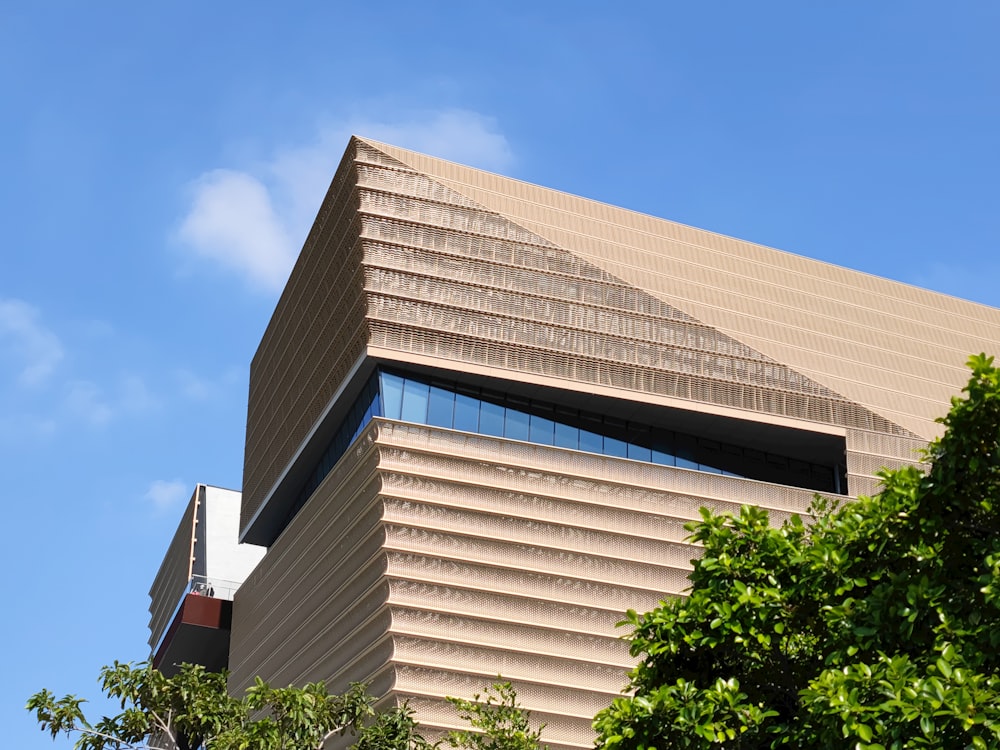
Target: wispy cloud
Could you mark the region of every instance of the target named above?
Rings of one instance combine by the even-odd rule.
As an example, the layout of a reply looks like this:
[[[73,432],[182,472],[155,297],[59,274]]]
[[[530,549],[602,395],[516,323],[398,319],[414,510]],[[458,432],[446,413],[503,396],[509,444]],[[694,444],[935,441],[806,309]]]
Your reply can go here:
[[[27,440],[48,440],[72,430],[102,430],[113,424],[162,412],[167,404],[194,400],[200,392],[204,397],[222,401],[231,397],[245,377],[243,369],[230,368],[210,379],[203,373],[171,381],[169,374],[142,372],[133,369],[134,360],[126,356],[114,328],[100,321],[70,321],[65,331],[55,332],[43,323],[45,316],[39,308],[23,300],[0,297],[0,442],[6,445]],[[119,369],[107,363],[128,358],[128,369]]]
[[[496,120],[478,113],[459,109],[450,109],[402,122],[390,122],[374,119],[361,118],[351,121],[350,125],[354,134],[491,171],[505,171],[514,165],[514,154],[510,144],[500,130]]]
[[[504,171],[514,163],[513,150],[494,119],[462,108],[423,112],[400,119],[362,117],[341,118],[319,128],[316,137],[309,143],[280,147],[263,163],[249,170],[217,169],[206,172],[191,184],[191,204],[180,224],[178,240],[198,258],[205,259],[237,273],[254,286],[273,292],[282,288],[351,133],[494,171]]]
[[[37,439],[47,439],[57,431],[58,424],[52,416],[27,414],[5,413],[0,416],[0,443],[9,441],[23,444],[27,438]]]
[[[36,386],[49,378],[64,355],[63,347],[58,337],[41,323],[38,309],[21,300],[0,298],[0,365],[6,359],[18,373],[17,380],[24,386]]]
[[[69,383],[66,398],[67,407],[77,416],[93,426],[102,426],[108,424],[114,415],[114,410],[106,398],[101,388],[94,383],[87,381],[77,380]]]
[[[156,511],[163,512],[179,506],[190,496],[191,489],[181,478],[171,480],[156,480],[151,483],[143,497],[143,499],[150,503]]]
[[[66,403],[70,411],[79,418],[92,426],[101,427],[121,416],[147,413],[160,407],[160,401],[153,395],[143,379],[135,374],[125,374],[109,389],[87,380],[75,380],[67,383]]]
[[[193,401],[205,401],[221,398],[235,389],[245,390],[245,372],[236,367],[228,369],[216,376],[200,374],[184,368],[175,371],[174,376],[181,395]]]

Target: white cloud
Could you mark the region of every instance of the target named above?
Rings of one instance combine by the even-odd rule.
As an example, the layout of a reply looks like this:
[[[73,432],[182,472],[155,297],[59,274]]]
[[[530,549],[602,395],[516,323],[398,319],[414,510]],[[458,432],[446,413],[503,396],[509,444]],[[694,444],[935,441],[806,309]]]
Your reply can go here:
[[[420,113],[396,120],[365,117],[344,118],[320,128],[312,143],[277,148],[269,160],[248,171],[217,169],[205,173],[192,184],[192,204],[180,224],[178,239],[198,257],[208,259],[241,275],[254,285],[275,292],[282,287],[326,191],[351,133],[490,170],[502,171],[513,165],[513,150],[494,119],[462,108]]]
[[[162,512],[180,505],[190,496],[190,489],[186,483],[178,478],[171,480],[156,480],[152,482],[142,498],[151,503],[156,510]]]
[[[501,132],[495,119],[468,110],[450,109],[400,123],[361,119],[350,122],[354,134],[491,171],[503,171],[513,166],[514,158],[510,144]]]
[[[18,381],[25,386],[39,385],[50,376],[64,355],[63,347],[58,337],[39,322],[39,314],[36,308],[20,300],[14,299],[0,299],[0,342],[18,361]]]
[[[271,289],[280,288],[296,256],[283,219],[276,214],[268,188],[257,178],[244,172],[219,169],[205,174],[195,182],[193,205],[179,228],[179,238],[198,254],[242,273],[253,283]]]

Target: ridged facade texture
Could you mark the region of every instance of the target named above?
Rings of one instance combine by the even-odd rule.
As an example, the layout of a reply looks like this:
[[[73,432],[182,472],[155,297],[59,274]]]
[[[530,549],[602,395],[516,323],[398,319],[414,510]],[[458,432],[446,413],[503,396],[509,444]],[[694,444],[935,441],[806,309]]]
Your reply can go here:
[[[665,596],[681,594],[695,549],[685,542],[684,523],[697,517],[700,506],[733,511],[748,501],[770,508],[777,520],[805,510],[813,498],[810,491],[566,450],[378,419],[365,431],[270,550],[236,596],[231,662],[233,690],[243,690],[258,673],[281,685],[325,678],[333,689],[344,689],[351,680],[371,680],[373,691],[410,702],[429,731],[457,725],[444,697],[476,693],[500,674],[514,682],[522,700],[547,727],[546,740],[555,746],[585,746],[591,744],[590,718],[620,692],[630,660],[614,626],[627,608],[649,609]]]
[[[353,139],[252,364],[241,526],[246,539],[270,545],[268,553],[236,597],[230,662],[234,690],[247,686],[256,674],[279,684],[324,679],[337,689],[363,679],[388,701],[409,700],[430,732],[455,724],[446,695],[471,695],[500,674],[516,683],[522,702],[547,724],[545,740],[556,748],[590,745],[589,720],[621,689],[630,660],[614,626],[626,608],[644,609],[683,591],[694,549],[685,543],[683,526],[703,506],[731,510],[746,502],[770,508],[776,520],[809,507],[809,490],[388,420],[372,421],[283,531],[272,526],[292,500],[330,422],[340,419],[362,378],[378,364],[517,389],[539,398],[608,399],[637,414],[652,407],[704,414],[733,424],[793,429],[842,439],[849,493],[875,491],[874,470],[914,461],[964,379],[962,364],[971,352],[1000,350],[999,311],[551,191],[361,139]]]
[[[150,602],[149,609],[150,615],[148,628],[150,632],[149,643],[151,649],[155,650],[162,636],[170,624],[178,603],[187,591],[192,574],[200,497],[199,488],[196,487],[183,515],[149,591]]]
[[[638,289],[667,302],[699,320],[922,437],[929,438],[939,433],[934,420],[946,411],[948,400],[966,381],[964,364],[970,353],[992,350],[1000,339],[1000,310],[717,234],[495,175],[383,144],[370,145],[494,213],[589,262]]]

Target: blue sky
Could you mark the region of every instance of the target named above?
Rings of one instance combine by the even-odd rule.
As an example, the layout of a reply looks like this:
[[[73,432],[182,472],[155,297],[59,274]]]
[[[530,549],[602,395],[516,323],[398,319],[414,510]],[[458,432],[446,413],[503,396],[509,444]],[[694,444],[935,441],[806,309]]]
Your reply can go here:
[[[5,0],[0,6],[0,220],[0,472],[7,537],[2,552],[8,593],[0,628],[3,670],[0,705],[10,747],[69,747],[42,734],[21,706],[41,686],[95,697],[97,669],[106,662],[146,657],[147,590],[195,482],[240,487],[248,363],[350,132],[354,132],[574,193],[989,304],[999,306],[1000,166],[1000,5],[990,2],[695,3],[465,2],[136,3]]]

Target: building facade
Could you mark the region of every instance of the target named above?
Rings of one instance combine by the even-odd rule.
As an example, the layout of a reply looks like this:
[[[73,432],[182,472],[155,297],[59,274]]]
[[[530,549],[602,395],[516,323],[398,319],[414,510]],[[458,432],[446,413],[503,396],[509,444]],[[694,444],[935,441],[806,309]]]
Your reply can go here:
[[[354,137],[350,143],[251,365],[240,539],[268,549],[235,597],[229,658],[232,690],[241,692],[258,675],[278,685],[323,679],[335,691],[362,680],[386,702],[408,701],[429,734],[457,725],[445,696],[478,693],[499,675],[513,682],[553,748],[590,746],[590,718],[621,691],[631,661],[616,625],[627,608],[643,610],[684,591],[693,549],[682,526],[704,506],[731,511],[748,502],[768,508],[776,520],[807,509],[815,492],[851,496],[876,490],[873,471],[915,461],[965,379],[964,362],[972,352],[1000,350],[1000,311]]]
[[[149,591],[149,644],[152,664],[167,675],[175,674],[178,664],[186,662],[202,664],[213,671],[227,667],[232,617],[232,601],[237,590],[265,553],[265,547],[238,543],[241,496],[239,492],[198,483],[192,494]]]

